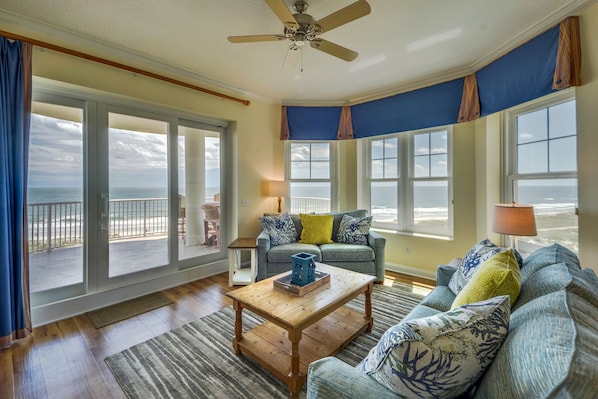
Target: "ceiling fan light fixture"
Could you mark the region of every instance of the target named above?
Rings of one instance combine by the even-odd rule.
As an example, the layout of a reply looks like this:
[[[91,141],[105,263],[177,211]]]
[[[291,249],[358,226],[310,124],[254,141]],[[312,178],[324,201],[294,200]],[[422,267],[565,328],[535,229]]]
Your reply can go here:
[[[318,50],[346,61],[353,61],[359,53],[318,37],[321,34],[353,21],[369,14],[371,9],[366,0],[358,0],[347,6],[327,16],[316,21],[311,15],[307,14],[308,4],[305,0],[296,0],[292,6],[296,13],[292,14],[284,0],[264,0],[283,24],[284,34],[255,35],[241,36],[229,36],[228,40],[233,43],[239,43],[269,41],[288,40],[292,42],[289,50],[298,50],[303,48],[306,43]]]
[[[295,44],[296,45],[300,47],[304,45],[306,41],[306,35],[302,33],[297,33],[294,38],[293,40]]]

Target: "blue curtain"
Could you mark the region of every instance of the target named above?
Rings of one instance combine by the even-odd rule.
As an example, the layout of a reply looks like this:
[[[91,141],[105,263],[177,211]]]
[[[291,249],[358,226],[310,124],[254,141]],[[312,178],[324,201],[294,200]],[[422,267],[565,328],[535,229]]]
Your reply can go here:
[[[26,212],[27,204],[26,194],[29,130],[31,99],[31,45],[19,42],[13,42],[0,36],[0,257],[0,347],[8,346],[15,340],[28,336],[31,332],[28,273],[28,256]]]

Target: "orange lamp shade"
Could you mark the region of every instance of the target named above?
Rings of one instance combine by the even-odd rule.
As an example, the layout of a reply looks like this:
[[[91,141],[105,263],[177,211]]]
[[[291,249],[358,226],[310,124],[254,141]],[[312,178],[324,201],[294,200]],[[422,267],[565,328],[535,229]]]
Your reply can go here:
[[[494,222],[493,231],[497,233],[515,236],[533,236],[537,235],[537,232],[535,220],[534,209],[532,205],[514,204],[499,204],[495,205]]]

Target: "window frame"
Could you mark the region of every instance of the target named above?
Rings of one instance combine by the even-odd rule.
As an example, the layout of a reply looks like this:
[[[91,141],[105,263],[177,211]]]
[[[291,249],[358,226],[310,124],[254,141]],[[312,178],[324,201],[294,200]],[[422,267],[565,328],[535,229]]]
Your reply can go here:
[[[367,209],[372,213],[371,204],[371,182],[396,181],[397,187],[397,200],[398,204],[397,215],[397,223],[387,223],[376,221],[371,222],[373,228],[390,231],[400,234],[417,235],[443,239],[452,239],[454,235],[453,198],[453,129],[451,125],[397,133],[380,136],[374,136],[360,140],[358,153],[361,172],[358,180],[359,194],[358,202],[360,207]],[[424,227],[416,227],[414,223],[415,218],[414,201],[414,184],[423,181],[447,181],[448,215],[446,229],[438,230],[430,230]],[[415,177],[415,136],[423,134],[431,134],[445,131],[447,135],[447,172],[446,176]],[[390,138],[397,138],[397,152],[398,159],[397,166],[397,177],[388,179],[372,178],[372,165],[371,142]],[[430,152],[429,156],[434,154]]]
[[[338,194],[338,143],[334,141],[297,140],[287,140],[284,147],[285,155],[285,180],[291,184],[296,183],[312,183],[317,182],[330,184],[330,212],[337,212],[339,203]],[[329,148],[329,178],[291,178],[292,152],[292,144],[321,144],[328,144]],[[287,204],[287,209],[289,213],[307,212],[310,210],[300,210],[296,212],[292,208],[292,198],[290,193],[285,199],[285,204]]]
[[[548,170],[544,172],[518,173],[518,134],[517,117],[552,107],[571,101],[576,101],[576,95],[575,88],[569,88],[512,108],[506,111],[504,115],[504,126],[503,133],[504,143],[502,147],[503,156],[501,200],[505,203],[517,202],[517,181],[536,180],[575,179],[579,184],[578,177],[579,165],[576,164],[576,171],[560,171],[552,172]],[[525,253],[530,253],[541,246],[527,241],[525,237],[517,237],[518,249]],[[576,114],[576,141],[578,136]],[[546,141],[555,140],[547,136]],[[577,215],[577,204],[574,214]],[[577,228],[579,233],[579,222]]]

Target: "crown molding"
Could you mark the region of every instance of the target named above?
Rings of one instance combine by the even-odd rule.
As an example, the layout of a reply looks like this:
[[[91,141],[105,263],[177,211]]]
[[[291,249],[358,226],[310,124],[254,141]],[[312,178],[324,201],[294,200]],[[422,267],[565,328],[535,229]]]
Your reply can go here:
[[[577,1],[572,0],[550,15],[525,29],[506,42],[475,62],[471,65],[472,73],[483,68],[503,56],[532,39],[557,25],[568,17],[577,15],[597,1],[595,0],[586,0],[580,3]]]
[[[4,10],[0,14],[0,25],[5,30],[16,34],[25,35],[38,40],[42,40],[57,45],[90,54],[124,64],[168,76],[172,78],[189,82],[207,89],[225,91],[231,95],[238,95],[248,97],[265,102],[275,102],[276,100],[212,78],[173,65],[119,46],[84,35],[66,30]],[[51,37],[51,42],[46,39]]]

